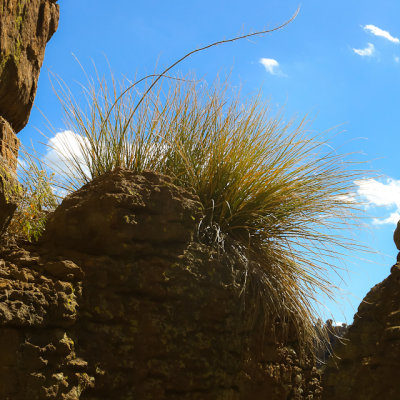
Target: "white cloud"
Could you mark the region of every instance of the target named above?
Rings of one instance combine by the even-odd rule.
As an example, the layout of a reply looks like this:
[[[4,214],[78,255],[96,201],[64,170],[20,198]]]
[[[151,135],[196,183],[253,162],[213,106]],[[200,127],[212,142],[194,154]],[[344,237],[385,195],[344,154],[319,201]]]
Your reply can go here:
[[[391,213],[390,216],[384,219],[380,219],[376,218],[373,219],[373,223],[377,225],[390,224],[394,224],[395,226],[400,219],[400,213],[398,212],[393,212],[395,213]]]
[[[385,211],[391,208],[396,210],[391,212],[389,216],[381,219],[376,218],[372,219],[374,224],[396,224],[400,217],[400,180],[396,180],[392,178],[386,178],[383,182],[372,178],[355,181],[355,183],[358,188],[357,193],[361,200],[365,202],[368,207],[385,207]]]
[[[286,75],[282,73],[280,69],[278,61],[274,59],[268,58],[261,58],[259,61],[265,68],[267,72],[273,75],[281,76],[285,76]]]
[[[70,166],[72,162],[79,163],[79,164],[86,175],[89,176],[89,170],[85,162],[84,153],[84,149],[89,149],[90,147],[88,140],[82,136],[69,130],[65,130],[56,134],[54,137],[50,138],[47,144],[48,150],[44,157],[44,162],[53,167],[56,171],[65,170],[67,166]]]
[[[361,56],[372,56],[375,52],[375,47],[372,43],[368,43],[368,45],[366,48],[362,49],[357,49],[353,48],[353,51],[357,54]]]
[[[382,37],[392,42],[397,44],[400,43],[400,42],[399,38],[395,37],[394,37],[387,31],[383,30],[380,28],[376,26],[372,25],[368,24],[370,25],[366,25],[362,28],[366,31],[370,31],[369,32],[376,36]]]
[[[400,62],[400,57],[396,56],[394,56],[394,60],[397,64],[398,63]]]

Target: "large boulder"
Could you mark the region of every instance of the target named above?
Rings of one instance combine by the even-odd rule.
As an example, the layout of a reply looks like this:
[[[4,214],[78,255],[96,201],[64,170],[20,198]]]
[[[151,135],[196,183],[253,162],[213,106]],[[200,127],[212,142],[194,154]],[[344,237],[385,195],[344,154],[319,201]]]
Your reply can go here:
[[[201,205],[196,198],[184,190],[173,185],[168,177],[148,172],[139,175],[127,170],[118,169],[112,173],[105,174],[64,199],[62,203],[50,217],[42,240],[53,249],[72,249],[94,255],[127,256],[142,254],[152,254],[162,253],[167,249],[181,248],[193,239],[193,225],[201,213]]]
[[[45,48],[47,43],[57,28],[59,16],[59,7],[54,0],[0,0],[0,116],[4,117],[10,124],[15,132],[19,132],[27,123],[36,92],[39,73],[44,58]]]
[[[342,342],[335,347],[336,357],[331,357],[323,375],[324,400],[373,400],[377,399],[394,400],[399,399],[400,387],[399,373],[400,365],[400,263],[392,267],[390,275],[382,282],[372,288],[361,303],[350,327]]]
[[[148,400],[253,400],[320,399],[319,379],[312,357],[307,356],[293,335],[284,342],[277,340],[272,322],[266,325],[260,309],[254,306],[251,290],[242,290],[247,266],[244,259],[235,254],[216,250],[198,240],[198,228],[202,215],[202,206],[194,195],[174,185],[168,177],[149,172],[138,174],[124,170],[117,170],[98,178],[66,198],[49,220],[43,239],[26,251],[15,249],[0,250],[4,262],[0,268],[0,340],[0,360],[3,354],[4,362],[0,363],[0,397],[16,400],[98,400],[102,399],[125,400],[135,399]]]

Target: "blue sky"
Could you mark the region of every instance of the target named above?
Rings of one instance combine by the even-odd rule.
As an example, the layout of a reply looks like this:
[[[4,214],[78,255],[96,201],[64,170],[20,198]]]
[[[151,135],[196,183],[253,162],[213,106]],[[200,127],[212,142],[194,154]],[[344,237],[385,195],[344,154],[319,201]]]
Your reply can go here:
[[[391,266],[395,261],[396,251],[392,239],[395,223],[400,216],[400,173],[397,165],[400,118],[399,108],[400,100],[400,3],[395,1],[350,1],[322,2],[318,0],[306,0],[300,3],[291,0],[249,1],[221,0],[183,1],[179,0],[138,2],[127,0],[106,1],[100,0],[59,0],[61,12],[59,28],[47,47],[35,103],[28,126],[18,135],[25,145],[42,139],[36,130],[45,131],[46,122],[38,108],[55,127],[55,133],[65,131],[61,109],[49,83],[49,72],[57,74],[71,87],[86,80],[73,54],[88,71],[93,60],[101,73],[108,69],[105,56],[117,78],[125,76],[131,79],[161,70],[191,50],[213,42],[253,31],[268,29],[288,19],[300,5],[299,15],[289,26],[273,34],[220,46],[198,54],[179,65],[175,72],[192,72],[210,82],[219,74],[231,72],[230,84],[241,87],[243,94],[256,94],[261,88],[264,98],[277,108],[284,105],[286,117],[310,115],[313,120],[312,128],[317,132],[340,126],[336,131],[344,131],[331,142],[341,152],[357,152],[356,159],[367,162],[365,167],[379,171],[381,177],[359,182],[359,194],[366,202],[370,216],[364,221],[366,228],[353,231],[354,236],[372,247],[378,254],[354,254],[344,260],[346,284],[340,283],[345,296],[338,299],[338,304],[326,303],[336,320],[351,323],[356,308],[369,289],[388,275]],[[333,274],[332,281],[339,283]]]

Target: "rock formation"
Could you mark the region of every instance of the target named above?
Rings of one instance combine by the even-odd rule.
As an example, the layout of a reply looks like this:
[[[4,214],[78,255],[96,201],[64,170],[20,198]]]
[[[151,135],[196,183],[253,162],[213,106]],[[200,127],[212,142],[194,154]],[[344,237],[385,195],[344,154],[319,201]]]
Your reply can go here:
[[[36,92],[38,78],[44,55],[46,45],[57,28],[59,16],[59,9],[55,0],[0,0],[0,116],[7,120],[15,132],[19,132],[27,123]]]
[[[39,73],[43,61],[46,44],[58,27],[59,9],[56,0],[0,0],[0,233],[5,229],[16,207],[16,198],[5,192],[8,186],[16,184],[15,175],[19,145],[19,141],[15,134],[21,130],[27,123],[36,92]]]
[[[323,376],[324,400],[372,400],[376,399],[395,400],[399,399],[400,387],[400,382],[398,378],[400,363],[400,262],[392,267],[390,275],[382,282],[371,289],[360,305],[354,318],[354,322],[349,328],[342,343],[335,347],[336,357],[330,358]]]
[[[202,209],[196,197],[172,184],[169,178],[149,172],[138,174],[124,170],[117,170],[98,178],[66,198],[48,221],[46,232],[39,244],[22,249],[14,245],[3,246],[0,257],[0,398],[11,400],[92,400],[109,399],[118,400],[141,399],[195,400],[320,399],[319,378],[312,358],[301,355],[299,345],[291,336],[286,343],[279,343],[272,333],[273,327],[258,323],[250,325],[245,317],[253,309],[248,305],[243,312],[243,276],[246,266],[232,253],[229,258],[197,240],[197,229]]]
[[[340,325],[333,325],[333,320],[328,319],[322,328],[326,333],[326,337],[322,339],[322,345],[317,354],[317,367],[324,368],[327,361],[332,355],[337,345],[341,342],[343,337],[347,333],[348,329],[348,325],[344,323]]]
[[[0,238],[0,400],[147,400],[196,400],[319,399],[321,391],[313,358],[305,353],[292,333],[284,343],[274,335],[273,320],[269,325],[251,306],[251,292],[243,291],[246,263],[234,253],[219,252],[198,240],[197,231],[202,214],[201,204],[192,194],[173,185],[169,178],[149,172],[138,174],[121,169],[98,178],[66,198],[50,218],[44,235],[38,244],[18,243],[4,237]],[[4,231],[16,206],[14,195],[16,162],[19,144],[16,134],[26,125],[33,102],[46,44],[57,28],[59,12],[56,0],[0,0],[0,234]]]

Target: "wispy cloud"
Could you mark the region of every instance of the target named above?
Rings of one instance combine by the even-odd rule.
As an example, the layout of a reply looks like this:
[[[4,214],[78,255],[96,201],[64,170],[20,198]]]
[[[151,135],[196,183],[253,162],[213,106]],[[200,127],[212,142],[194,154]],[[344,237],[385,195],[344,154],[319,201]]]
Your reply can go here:
[[[398,63],[400,62],[400,57],[396,56],[394,56],[394,60],[397,64]]]
[[[368,24],[370,25],[365,25],[363,28],[364,30],[369,32],[376,36],[382,37],[394,43],[399,44],[400,42],[399,38],[395,37],[392,36],[389,32],[382,29],[374,25]]]
[[[396,180],[392,178],[388,178],[383,181],[379,181],[373,178],[354,181],[357,186],[357,193],[361,200],[365,202],[368,207],[385,207],[385,213],[390,215],[379,218],[374,218],[373,223],[378,225],[385,224],[396,224],[399,219],[400,221],[400,180]]]
[[[277,60],[269,58],[261,58],[259,61],[265,68],[267,72],[273,75],[280,76],[287,76],[281,71],[280,66]]]
[[[368,45],[366,48],[362,49],[357,49],[353,48],[353,51],[357,54],[364,57],[365,56],[369,57],[374,55],[375,51],[375,47],[372,43],[368,43]]]

